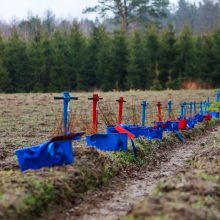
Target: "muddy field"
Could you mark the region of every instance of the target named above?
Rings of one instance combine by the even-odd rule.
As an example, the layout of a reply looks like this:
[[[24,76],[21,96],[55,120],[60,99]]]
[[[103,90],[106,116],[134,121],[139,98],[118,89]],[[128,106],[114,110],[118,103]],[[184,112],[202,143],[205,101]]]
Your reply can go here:
[[[150,164],[161,158],[157,155],[160,149],[160,154],[165,161],[169,156],[168,152],[163,155],[164,146],[175,146],[180,144],[179,140],[171,135],[167,135],[162,142],[137,140],[138,150],[139,155],[138,159],[134,159],[130,151],[126,152],[106,153],[98,151],[92,148],[87,148],[84,141],[80,142],[74,144],[75,162],[73,165],[64,167],[46,168],[39,171],[28,171],[22,174],[18,169],[17,161],[15,155],[15,150],[22,147],[37,144],[46,140],[55,134],[59,133],[62,121],[62,103],[53,100],[53,96],[59,94],[13,94],[9,95],[1,94],[0,97],[0,163],[0,171],[1,175],[0,184],[0,219],[29,219],[31,215],[40,218],[43,214],[43,219],[49,218],[53,219],[54,217],[50,210],[62,207],[63,211],[59,219],[70,218],[76,218],[80,215],[80,204],[83,204],[86,192],[94,191],[95,188],[105,185],[110,181],[112,177],[123,174],[123,178],[128,179],[133,175],[141,178],[145,178],[139,170],[146,164]],[[177,91],[155,92],[136,92],[114,93],[99,93],[103,100],[100,104],[100,108],[104,109],[109,107],[113,119],[116,120],[117,108],[117,104],[115,100],[122,96],[126,99],[125,107],[124,122],[132,122],[139,119],[138,108],[144,98],[150,103],[148,113],[147,125],[156,120],[156,102],[161,100],[164,105],[170,99],[174,100],[176,117],[179,111],[179,103],[184,100],[189,101],[200,101],[209,96],[214,100],[214,90],[202,91]],[[89,126],[91,119],[91,107],[92,103],[88,99],[92,93],[72,93],[79,97],[79,101],[75,101],[71,102],[71,126],[72,131],[86,130],[90,131]],[[207,125],[202,125],[193,131],[193,136],[202,135]],[[100,131],[104,131],[105,125],[100,116]],[[136,118],[132,112],[133,106],[136,106]],[[184,132],[185,138],[190,137],[191,133]],[[164,107],[163,113],[165,118],[167,113]],[[127,212],[131,207],[125,209]],[[144,193],[140,193],[142,197]]]
[[[199,147],[195,143],[196,153],[187,163],[186,167],[178,171],[177,175],[171,178],[165,178],[157,184],[152,193],[145,198],[139,205],[132,209],[128,215],[124,220],[140,219],[178,219],[182,220],[189,219],[187,220],[200,219],[211,219],[215,220],[220,219],[220,128],[214,130],[210,136],[199,141]]]

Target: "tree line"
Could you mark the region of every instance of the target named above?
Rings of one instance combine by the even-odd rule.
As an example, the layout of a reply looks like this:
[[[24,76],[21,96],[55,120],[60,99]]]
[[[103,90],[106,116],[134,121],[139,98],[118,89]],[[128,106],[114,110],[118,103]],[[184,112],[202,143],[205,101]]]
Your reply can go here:
[[[27,39],[14,28],[10,37],[0,37],[0,88],[1,92],[56,92],[65,90],[76,91],[91,91],[95,89],[100,89],[105,91],[114,90],[145,89],[177,89],[182,88],[183,84],[192,81],[201,86],[220,87],[220,28],[212,33],[201,35],[194,35],[186,25],[177,36],[171,24],[162,30],[153,25],[144,30],[136,29],[128,33],[123,29],[116,30],[112,33],[107,32],[104,26],[101,25],[93,26],[91,33],[88,35],[83,32],[77,22],[74,22],[69,33],[62,32],[57,30],[50,34],[46,31],[39,29],[35,30],[31,39]]]

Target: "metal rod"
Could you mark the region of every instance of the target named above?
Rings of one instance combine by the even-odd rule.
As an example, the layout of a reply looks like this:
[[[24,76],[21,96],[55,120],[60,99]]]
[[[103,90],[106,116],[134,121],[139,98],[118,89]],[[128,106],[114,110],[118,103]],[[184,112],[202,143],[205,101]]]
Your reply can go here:
[[[147,103],[148,102],[144,101],[142,103],[142,126],[144,127],[145,126],[146,114]]]

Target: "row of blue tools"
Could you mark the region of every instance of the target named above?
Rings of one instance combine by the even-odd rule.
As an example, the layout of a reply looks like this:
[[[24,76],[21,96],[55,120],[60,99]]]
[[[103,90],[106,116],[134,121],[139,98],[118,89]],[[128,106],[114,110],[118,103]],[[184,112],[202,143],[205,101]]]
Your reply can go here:
[[[124,101],[122,97],[118,100],[119,104],[119,117],[117,125],[107,126],[105,134],[97,132],[97,114],[96,110],[97,102],[102,99],[96,94],[94,94],[93,98],[88,98],[93,100],[93,115],[96,119],[92,121],[95,127],[95,134],[86,136],[87,146],[93,146],[100,150],[109,151],[117,151],[128,150],[128,139],[132,140],[131,141],[133,152],[135,157],[137,156],[136,147],[133,139],[143,137],[150,140],[155,139],[162,140],[163,132],[175,132],[180,140],[184,142],[184,139],[179,131],[182,130],[194,128],[195,124],[204,120],[210,120],[212,117],[219,118],[219,111],[215,111],[209,112],[208,109],[210,106],[210,98],[204,102],[200,102],[200,113],[196,112],[197,102],[192,102],[188,103],[184,102],[181,103],[181,110],[179,120],[171,120],[172,105],[173,105],[171,101],[168,102],[168,120],[164,122],[162,121],[161,112],[161,103],[157,102],[158,112],[158,120],[154,126],[146,126],[145,124],[146,118],[147,104],[146,100],[142,102],[142,121],[141,125],[125,124],[121,124],[122,116],[122,108]],[[30,169],[39,169],[43,167],[50,167],[58,165],[63,165],[72,164],[74,160],[72,145],[72,141],[79,140],[86,133],[84,132],[71,133],[68,129],[69,111],[69,104],[71,100],[78,100],[78,98],[70,96],[69,92],[64,92],[63,97],[54,97],[55,100],[63,100],[64,134],[53,138],[41,144],[16,150],[16,155],[18,159],[20,170],[23,171]],[[186,119],[186,108],[189,104],[190,113],[190,117]],[[218,90],[216,94],[216,102],[220,103],[220,91]]]

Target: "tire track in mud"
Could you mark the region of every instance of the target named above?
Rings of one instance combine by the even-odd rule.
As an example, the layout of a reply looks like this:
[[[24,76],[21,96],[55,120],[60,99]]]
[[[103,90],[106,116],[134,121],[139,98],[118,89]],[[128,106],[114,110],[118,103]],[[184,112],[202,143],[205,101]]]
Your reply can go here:
[[[48,219],[60,219],[73,220],[77,219],[84,220],[114,220],[121,219],[132,207],[140,202],[145,196],[149,194],[158,182],[162,179],[177,174],[175,173],[183,172],[188,160],[192,158],[203,144],[205,143],[207,139],[211,138],[215,134],[212,132],[208,132],[208,136],[206,133],[204,137],[195,138],[197,139],[182,145],[182,146],[172,150],[168,155],[168,159],[165,161],[160,161],[159,167],[154,168],[149,171],[146,166],[140,168],[140,170],[134,172],[126,177],[123,174],[121,177],[117,177],[113,178],[107,186],[104,186],[91,193],[85,196],[83,200],[79,205],[67,210],[64,210],[54,217]],[[215,128],[215,131],[220,128]]]

